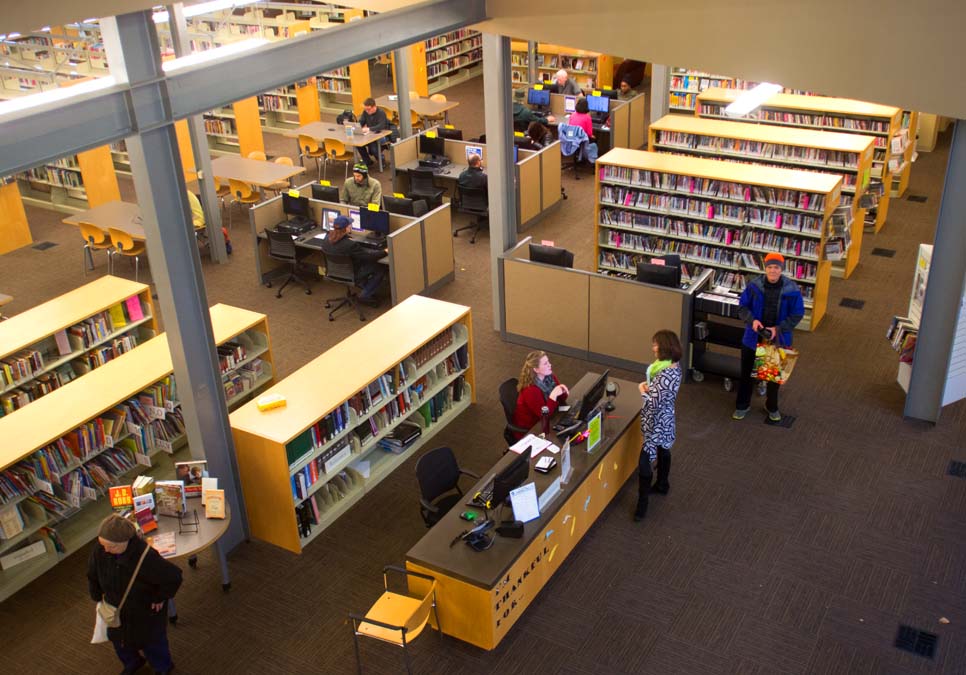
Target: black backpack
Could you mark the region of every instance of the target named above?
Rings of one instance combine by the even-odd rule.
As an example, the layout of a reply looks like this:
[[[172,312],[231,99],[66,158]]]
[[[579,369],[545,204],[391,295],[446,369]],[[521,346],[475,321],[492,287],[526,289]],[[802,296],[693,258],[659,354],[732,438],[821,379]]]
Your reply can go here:
[[[336,124],[341,125],[346,122],[356,122],[357,120],[354,114],[351,109],[346,109],[340,114],[336,117]]]

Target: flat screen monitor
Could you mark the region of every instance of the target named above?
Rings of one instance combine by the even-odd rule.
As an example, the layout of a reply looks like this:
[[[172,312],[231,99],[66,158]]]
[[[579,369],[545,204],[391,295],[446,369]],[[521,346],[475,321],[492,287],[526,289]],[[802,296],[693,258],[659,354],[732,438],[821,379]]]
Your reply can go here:
[[[352,221],[351,230],[358,232],[362,231],[360,216],[360,209],[349,209],[347,214]]]
[[[530,449],[525,449],[494,477],[492,505],[498,506],[508,500],[511,491],[523,484],[529,476]]]
[[[463,135],[462,130],[456,129],[447,129],[437,129],[437,133],[439,137],[445,139],[463,141]]]
[[[333,229],[335,220],[341,213],[336,209],[323,208],[322,211],[322,228],[327,231]]]
[[[519,147],[515,145],[514,146],[514,163],[517,163],[519,160]]]
[[[578,419],[584,422],[588,421],[593,411],[597,406],[605,394],[609,373],[609,369],[602,374],[586,392],[581,400],[581,407],[578,415]]]
[[[527,102],[531,105],[540,106],[550,106],[550,91],[547,89],[536,89],[532,88],[528,90]]]
[[[310,218],[309,211],[309,202],[308,198],[302,197],[295,197],[283,192],[282,199],[283,211],[286,215],[306,218]]]
[[[367,208],[360,211],[360,225],[362,229],[385,236],[389,234],[389,223],[390,221],[389,212],[384,210],[374,211]]]
[[[312,192],[312,198],[318,200],[339,203],[340,199],[339,190],[336,186],[326,186],[319,184],[312,184],[311,188]]]
[[[418,137],[418,152],[434,156],[445,156],[445,139],[439,136],[431,137],[423,134]]]
[[[415,217],[414,206],[414,200],[407,198],[401,198],[389,196],[383,196],[383,208],[388,212],[406,216]]]
[[[676,288],[680,285],[681,271],[679,266],[654,264],[643,262],[638,262],[637,267],[636,281],[656,285]]]
[[[567,268],[572,268],[574,258],[573,253],[565,249],[558,247],[534,244],[530,243],[529,248],[530,261]]]
[[[575,112],[576,101],[576,97],[567,95],[564,99],[564,107],[565,113],[571,113]]]
[[[603,113],[607,113],[609,110],[609,99],[604,96],[596,96],[592,95],[587,97],[588,108],[590,112]]]

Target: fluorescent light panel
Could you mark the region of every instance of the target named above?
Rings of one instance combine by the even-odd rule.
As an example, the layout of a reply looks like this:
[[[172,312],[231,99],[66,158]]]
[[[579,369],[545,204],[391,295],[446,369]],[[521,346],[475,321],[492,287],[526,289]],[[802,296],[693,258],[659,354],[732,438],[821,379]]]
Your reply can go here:
[[[724,111],[727,116],[737,117],[741,117],[746,115],[760,106],[773,95],[781,91],[784,88],[778,84],[764,82],[751,89],[745,91],[734,101],[727,106]]]
[[[252,4],[258,0],[212,0],[212,1],[191,5],[184,8],[184,14],[185,18],[189,18],[200,15],[247,5]],[[166,23],[169,19],[168,11],[161,11],[153,14],[152,17],[155,23]]]
[[[162,69],[168,73],[199,64],[253,49],[268,43],[265,38],[253,38],[247,40],[239,41],[201,52],[194,53],[162,63]]]

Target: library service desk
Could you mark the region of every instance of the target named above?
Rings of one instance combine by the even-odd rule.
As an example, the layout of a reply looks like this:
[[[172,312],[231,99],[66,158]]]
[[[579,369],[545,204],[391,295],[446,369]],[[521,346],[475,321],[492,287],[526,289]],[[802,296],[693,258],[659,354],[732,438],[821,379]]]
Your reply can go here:
[[[461,541],[450,543],[472,526],[458,517],[463,510],[483,511],[457,504],[406,554],[407,569],[431,575],[437,582],[437,608],[442,632],[487,650],[494,649],[577,545],[638,466],[641,438],[639,419],[640,399],[637,383],[611,377],[620,387],[613,412],[603,412],[602,439],[594,451],[588,454],[586,442],[571,447],[572,474],[556,497],[541,510],[540,517],[525,524],[523,538],[507,538],[494,534],[494,543],[488,550],[477,552]],[[537,473],[532,466],[527,482],[535,482],[539,495],[560,475],[561,456],[557,453],[557,466],[547,474]],[[467,500],[483,488],[493,475],[518,456],[509,451],[467,494]],[[587,373],[571,390],[570,399],[574,401],[590,386],[599,374]],[[511,519],[511,508],[489,513],[495,520]],[[411,591],[419,591],[422,580],[410,578]],[[552,439],[559,447],[565,441],[553,435]]]

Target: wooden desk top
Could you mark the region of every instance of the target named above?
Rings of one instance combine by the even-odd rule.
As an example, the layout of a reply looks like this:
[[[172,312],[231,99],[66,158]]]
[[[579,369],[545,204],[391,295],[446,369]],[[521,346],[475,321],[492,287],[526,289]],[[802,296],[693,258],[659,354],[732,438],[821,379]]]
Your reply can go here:
[[[477,511],[482,519],[483,510],[457,503],[406,555],[406,560],[484,589],[495,588],[508,570],[553,518],[567,500],[594,471],[617,439],[622,436],[632,424],[638,424],[641,401],[636,382],[610,378],[620,384],[620,394],[614,400],[616,410],[604,414],[602,440],[593,453],[586,452],[586,442],[571,447],[571,464],[573,471],[569,481],[545,508],[539,518],[524,524],[524,537],[517,539],[501,537],[491,530],[495,541],[489,550],[476,552],[463,542],[450,546],[455,537],[472,526],[458,517],[459,513],[468,509]],[[532,469],[535,459],[531,459],[531,470],[527,482],[535,482],[538,494],[542,494],[549,484],[560,475],[561,457],[557,453],[557,466],[546,475]],[[480,481],[465,493],[466,501],[483,488],[497,472],[518,457],[509,451],[494,467],[483,475]],[[574,401],[593,384],[599,373],[587,373],[572,389],[570,397]],[[512,508],[490,511],[490,516],[496,520],[511,518]],[[561,447],[565,440],[552,435],[552,441]],[[539,457],[550,453],[543,451]]]
[[[250,159],[232,155],[224,155],[212,160],[211,170],[214,176],[227,180],[232,179],[243,181],[250,184],[262,187],[267,187],[279,181],[286,180],[293,176],[304,172],[304,167],[278,164],[268,161]]]
[[[94,225],[106,231],[111,228],[123,231],[130,235],[134,240],[145,241],[146,237],[143,227],[139,205],[120,201],[112,201],[63,219],[64,224],[77,225],[84,223]],[[204,229],[204,225],[195,227],[196,230]]]
[[[325,139],[338,140],[351,147],[358,147],[365,146],[377,140],[392,135],[389,130],[364,134],[360,132],[354,133],[352,137],[346,136],[344,127],[333,122],[320,122],[311,123],[290,131],[285,132],[283,136],[296,138],[301,135],[306,135],[323,142]]]
[[[158,525],[157,529],[147,534],[145,538],[150,538],[160,534],[171,532],[175,533],[176,553],[167,559],[171,560],[196,555],[214,544],[227,530],[231,521],[231,515],[229,501],[225,498],[225,519],[210,519],[205,517],[205,508],[201,503],[201,498],[192,498],[187,500],[188,514],[193,510],[197,511],[198,517],[198,532],[184,533],[178,533],[178,519],[172,516],[158,515],[156,518]]]
[[[458,106],[459,102],[450,100],[439,102],[433,101],[429,98],[410,98],[410,107],[413,112],[420,116],[437,116]],[[389,95],[384,95],[376,98],[376,106],[384,108],[388,108],[392,110],[398,115],[398,98],[395,97],[391,99]]]

